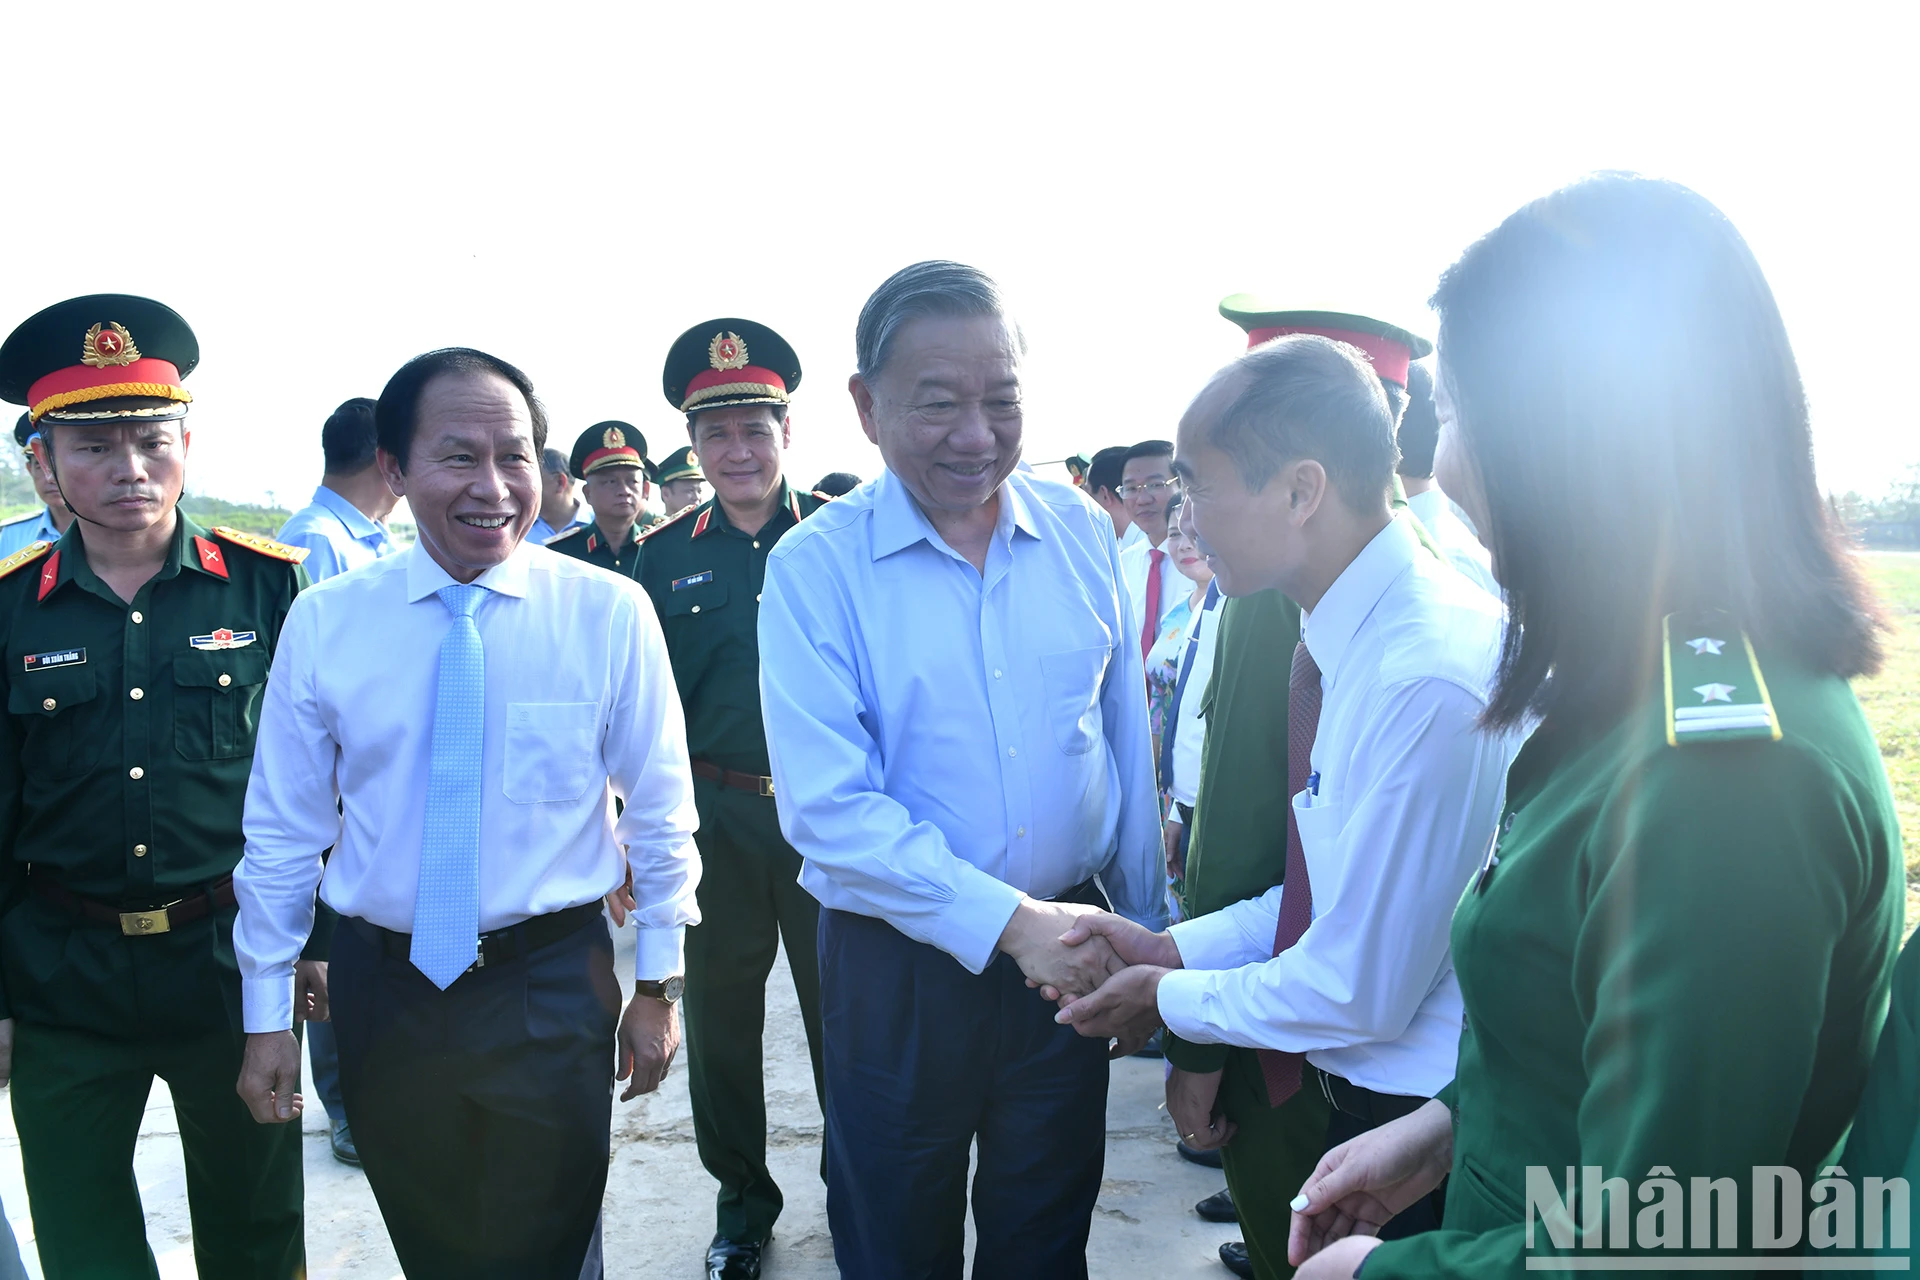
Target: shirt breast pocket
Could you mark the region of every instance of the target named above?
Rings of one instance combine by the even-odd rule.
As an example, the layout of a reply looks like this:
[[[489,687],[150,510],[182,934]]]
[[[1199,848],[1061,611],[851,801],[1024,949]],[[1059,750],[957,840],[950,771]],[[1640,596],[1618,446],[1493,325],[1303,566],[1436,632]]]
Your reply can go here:
[[[526,804],[577,800],[588,791],[594,780],[600,727],[599,705],[595,703],[508,703],[502,790],[510,801]]]
[[[727,584],[708,581],[669,592],[659,611],[662,619],[695,619],[712,614],[726,605],[728,600]]]
[[[1315,887],[1316,917],[1320,905],[1329,901],[1341,869],[1339,857],[1339,840],[1344,826],[1344,816],[1339,806],[1322,797],[1315,797],[1322,802],[1309,807],[1302,806],[1307,794],[1303,792],[1292,799],[1292,811],[1300,835],[1310,883]]]
[[[1098,646],[1040,655],[1045,695],[1045,710],[1061,750],[1068,755],[1086,754],[1102,737],[1100,701],[1106,667],[1111,655],[1109,646]]]
[[[264,649],[253,647],[219,651],[192,650],[174,658],[176,752],[181,758],[192,760],[226,759],[249,755],[253,750],[268,664]]]
[[[31,770],[45,769],[51,777],[77,777],[93,770],[109,735],[102,724],[95,667],[77,665],[69,668],[40,671],[14,676],[9,695],[9,714],[25,718],[26,730],[22,753]]]

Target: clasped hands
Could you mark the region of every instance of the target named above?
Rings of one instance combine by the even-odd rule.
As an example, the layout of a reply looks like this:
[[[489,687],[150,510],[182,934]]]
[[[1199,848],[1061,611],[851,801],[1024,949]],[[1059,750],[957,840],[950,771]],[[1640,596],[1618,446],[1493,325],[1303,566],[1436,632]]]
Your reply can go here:
[[[1157,1001],[1158,984],[1167,971],[1182,964],[1172,939],[1097,908],[1023,899],[1001,937],[999,948],[1017,961],[1030,986],[1061,1007],[1056,1019],[1087,1037],[1116,1040],[1112,1056],[1123,1056],[1139,1049],[1160,1025]]]

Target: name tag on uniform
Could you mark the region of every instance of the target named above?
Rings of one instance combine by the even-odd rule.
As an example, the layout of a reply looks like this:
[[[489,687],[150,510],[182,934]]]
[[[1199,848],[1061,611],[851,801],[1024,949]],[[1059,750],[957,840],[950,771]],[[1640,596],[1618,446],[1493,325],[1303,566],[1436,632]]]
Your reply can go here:
[[[671,581],[671,590],[676,591],[685,588],[699,585],[713,581],[714,573],[710,570]]]
[[[86,649],[82,647],[25,655],[24,660],[24,670],[29,672],[86,663]]]

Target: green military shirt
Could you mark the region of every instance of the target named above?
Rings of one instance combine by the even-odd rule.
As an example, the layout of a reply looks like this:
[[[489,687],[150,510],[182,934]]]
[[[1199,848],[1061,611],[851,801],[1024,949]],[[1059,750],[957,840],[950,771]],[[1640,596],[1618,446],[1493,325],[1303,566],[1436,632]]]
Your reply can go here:
[[[1610,728],[1579,739],[1542,726],[1512,764],[1498,842],[1456,909],[1450,942],[1466,1009],[1457,1077],[1449,1092],[1456,1134],[1443,1230],[1379,1246],[1364,1264],[1367,1278],[1525,1275],[1527,1257],[1558,1253],[1537,1220],[1531,1255],[1524,1244],[1526,1168],[1545,1168],[1563,1196],[1565,1168],[1595,1166],[1638,1192],[1607,1211],[1641,1216],[1665,1177],[1685,1193],[1694,1178],[1732,1178],[1741,1220],[1722,1250],[1751,1254],[1750,1188],[1755,1166],[1792,1166],[1809,1186],[1844,1134],[1863,1089],[1899,935],[1904,881],[1895,811],[1875,740],[1847,683],[1763,650],[1751,657],[1741,630],[1722,615],[1672,620],[1666,663],[1644,705]],[[1659,1223],[1636,1216],[1624,1223],[1630,1245]],[[1687,1240],[1701,1224],[1687,1193]]]
[[[1908,1245],[1920,1245],[1920,1201],[1912,1196],[1912,1188],[1920,1188],[1920,945],[1910,939],[1897,961],[1890,1007],[1866,1091],[1841,1165],[1856,1184],[1868,1177],[1905,1178],[1909,1185]],[[1863,1237],[1860,1246],[1890,1256],[1910,1257],[1909,1249],[1893,1250],[1891,1229],[1877,1241]]]
[[[716,498],[683,512],[645,536],[639,582],[649,593],[659,616],[686,716],[689,756],[744,773],[766,775],[771,771],[759,695],[758,607],[768,555],[786,531],[829,500],[794,490],[783,483],[776,511],[765,526],[750,536],[731,524]]]
[[[638,522],[630,529],[627,539],[617,552],[595,524],[591,523],[546,543],[548,548],[561,554],[585,561],[632,579],[638,579],[641,557],[638,541],[648,526]]]
[[[76,894],[133,909],[165,905],[232,873],[243,852],[242,816],[264,686],[282,622],[308,575],[293,559],[247,547],[278,547],[263,539],[212,533],[181,515],[163,568],[126,604],[91,571],[77,522],[51,551],[0,578],[0,689],[7,701],[0,760],[0,1015],[119,1037],[239,1028],[239,985],[230,939],[232,907],[163,935],[132,937],[79,916],[30,889],[28,868]]]
[[[1189,840],[1182,900],[1183,918],[1193,918],[1263,894],[1283,879],[1287,848],[1288,798],[1287,725],[1291,656],[1300,636],[1300,611],[1295,604],[1276,589],[1225,600],[1218,606],[1213,669],[1199,710],[1205,727],[1200,781]],[[1230,1047],[1177,1041],[1169,1030],[1162,1037],[1169,1060],[1181,1069],[1202,1073],[1221,1069]]]

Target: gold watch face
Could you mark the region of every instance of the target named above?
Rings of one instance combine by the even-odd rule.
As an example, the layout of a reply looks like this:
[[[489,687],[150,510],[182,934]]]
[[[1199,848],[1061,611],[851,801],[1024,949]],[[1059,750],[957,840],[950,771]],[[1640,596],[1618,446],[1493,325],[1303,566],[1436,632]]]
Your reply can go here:
[[[661,991],[660,998],[669,1003],[677,1003],[681,999],[684,988],[684,977],[680,975],[676,975],[666,978],[661,984]]]

